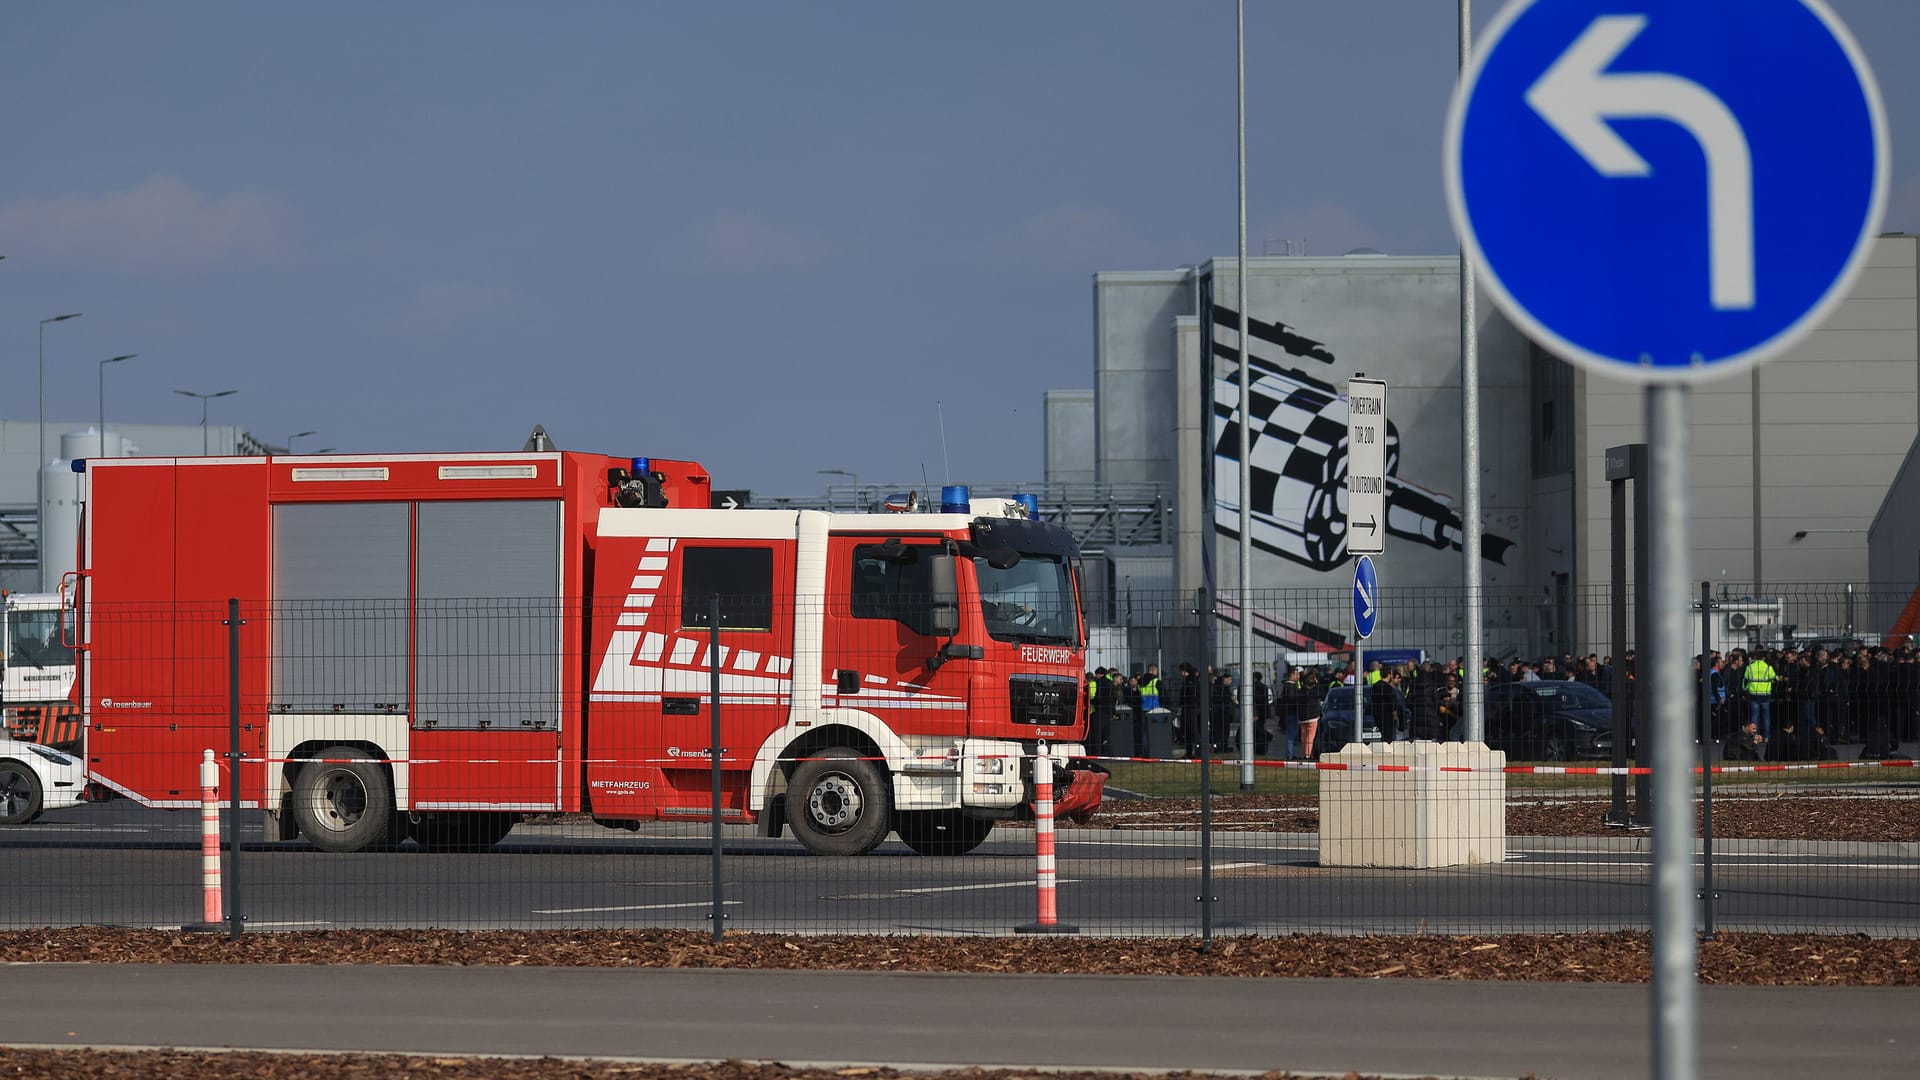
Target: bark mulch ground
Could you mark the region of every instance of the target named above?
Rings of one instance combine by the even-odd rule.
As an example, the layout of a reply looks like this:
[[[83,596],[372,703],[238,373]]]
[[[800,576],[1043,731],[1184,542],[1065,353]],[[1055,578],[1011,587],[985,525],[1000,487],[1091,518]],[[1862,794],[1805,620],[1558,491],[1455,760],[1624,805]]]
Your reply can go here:
[[[1649,936],[1638,932],[1562,934],[1219,937],[1203,952],[1196,938],[967,938],[924,936],[812,936],[734,933],[715,945],[708,934],[686,931],[362,931],[340,930],[249,934],[234,943],[219,935],[83,927],[0,932],[0,962],[364,964],[781,969],[996,973],[1459,979],[1637,983],[1649,981]],[[1920,986],[1920,940],[1838,936],[1721,933],[1700,945],[1699,978],[1706,984]]]
[[[779,1064],[732,1061],[693,1065],[661,1065],[553,1059],[505,1059],[449,1056],[357,1055],[281,1055],[254,1053],[202,1053],[182,1051],[124,1052],[72,1050],[15,1050],[0,1047],[0,1077],[41,1078],[139,1078],[143,1080],[241,1080],[291,1078],[322,1080],[466,1080],[485,1077],[489,1080],[837,1080],[1063,1080],[1186,1080],[1206,1076],[1195,1072],[1128,1073],[970,1069],[930,1073],[909,1073],[887,1068],[798,1069]],[[1300,1073],[1266,1073],[1259,1080],[1306,1080]],[[1357,1074],[1348,1074],[1345,1080],[1364,1080]]]
[[[1859,842],[1920,842],[1920,798],[1879,796],[1836,792],[1812,794],[1715,794],[1712,826],[1716,839],[1780,839]],[[1611,799],[1597,796],[1542,795],[1509,794],[1506,812],[1507,834],[1514,836],[1620,836],[1623,832],[1604,823]],[[1222,795],[1212,799],[1212,826],[1222,832],[1318,832],[1318,801],[1312,796]],[[1088,827],[1156,831],[1198,830],[1200,807],[1196,799],[1156,799],[1107,804]],[[1070,823],[1058,822],[1061,830],[1073,827]]]

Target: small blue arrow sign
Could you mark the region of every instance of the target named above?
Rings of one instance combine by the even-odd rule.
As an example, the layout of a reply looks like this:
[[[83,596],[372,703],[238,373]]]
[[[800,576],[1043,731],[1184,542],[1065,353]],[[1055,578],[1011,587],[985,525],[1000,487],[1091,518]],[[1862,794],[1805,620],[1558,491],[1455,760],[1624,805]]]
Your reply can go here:
[[[1376,627],[1379,612],[1377,572],[1370,556],[1362,555],[1356,563],[1352,595],[1354,623],[1357,635],[1363,639],[1369,638]]]
[[[1826,319],[1864,264],[1887,200],[1890,165],[1883,103],[1860,49],[1824,0],[1515,0],[1497,16],[1455,96],[1445,138],[1445,181],[1455,228],[1503,311],[1527,334],[1566,358],[1610,375],[1646,381],[1718,376],[1785,352]]]

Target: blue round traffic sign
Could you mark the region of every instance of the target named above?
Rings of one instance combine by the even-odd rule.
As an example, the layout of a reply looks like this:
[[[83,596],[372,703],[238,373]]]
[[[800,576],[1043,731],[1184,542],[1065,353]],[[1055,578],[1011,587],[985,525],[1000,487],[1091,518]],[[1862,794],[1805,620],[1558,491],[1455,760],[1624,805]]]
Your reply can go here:
[[[1354,624],[1357,635],[1363,639],[1369,638],[1376,627],[1380,608],[1377,572],[1370,556],[1363,555],[1356,561],[1352,597]]]
[[[1867,255],[1887,201],[1889,160],[1883,104],[1861,50],[1822,0],[1742,0],[1737,4],[1676,0],[1516,0],[1499,14],[1455,94],[1446,132],[1445,181],[1454,227],[1504,312],[1527,334],[1565,357],[1617,376],[1651,381],[1713,376],[1778,355],[1816,327],[1843,297]]]

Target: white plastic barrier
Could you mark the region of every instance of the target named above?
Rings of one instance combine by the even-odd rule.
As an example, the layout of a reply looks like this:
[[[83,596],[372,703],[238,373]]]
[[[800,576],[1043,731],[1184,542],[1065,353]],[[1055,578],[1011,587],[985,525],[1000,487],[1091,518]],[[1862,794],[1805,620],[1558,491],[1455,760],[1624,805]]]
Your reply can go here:
[[[1506,853],[1504,754],[1479,743],[1418,742],[1351,744],[1337,753],[1322,755],[1319,774],[1319,861],[1322,866],[1372,867],[1419,869],[1504,861]]]

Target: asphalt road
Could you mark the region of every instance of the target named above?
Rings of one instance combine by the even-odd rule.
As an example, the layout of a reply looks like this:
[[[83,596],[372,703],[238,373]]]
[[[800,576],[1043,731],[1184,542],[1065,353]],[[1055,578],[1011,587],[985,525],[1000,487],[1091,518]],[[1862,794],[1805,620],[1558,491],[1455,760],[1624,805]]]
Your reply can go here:
[[[1315,1074],[1371,1073],[1455,1076],[1645,1077],[1648,1073],[1648,988],[1622,985],[1081,976],[990,976],[831,972],[662,971],[558,968],[387,968],[169,965],[115,967],[111,978],[87,965],[28,965],[10,970],[23,988],[0,1013],[0,1044],[53,1046],[174,1046],[711,1060],[730,1057],[804,1064],[1091,1066],[1131,1069],[1286,1070]],[[1704,987],[1700,998],[1702,1076],[1762,1080],[1814,1076],[1911,1077],[1920,990]]]
[[[500,848],[484,853],[430,853],[409,845],[391,852],[328,856],[299,843],[246,845],[236,880],[240,909],[254,928],[359,927],[709,927],[712,907],[707,826],[661,823],[634,834],[585,825],[520,825]],[[1482,933],[1648,927],[1649,838],[1513,838],[1506,863],[1420,871],[1321,869],[1308,835],[1218,833],[1213,848],[1212,926],[1221,933],[1388,932]],[[922,858],[892,840],[871,856],[850,859],[809,857],[791,840],[762,840],[730,827],[720,894],[729,929],[764,931],[1002,934],[1035,919],[1032,832],[1005,828],[977,852],[960,858]],[[177,926],[200,917],[197,815],[115,803],[52,814],[33,825],[0,830],[0,864],[8,869],[0,925]],[[1715,863],[1716,925],[1722,929],[1920,934],[1920,844],[1721,843]],[[1187,934],[1199,929],[1201,873],[1197,834],[1073,829],[1059,833],[1060,917],[1095,935]]]

